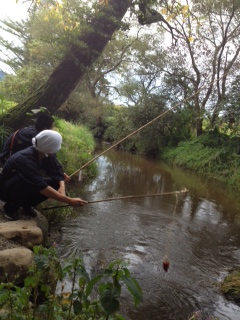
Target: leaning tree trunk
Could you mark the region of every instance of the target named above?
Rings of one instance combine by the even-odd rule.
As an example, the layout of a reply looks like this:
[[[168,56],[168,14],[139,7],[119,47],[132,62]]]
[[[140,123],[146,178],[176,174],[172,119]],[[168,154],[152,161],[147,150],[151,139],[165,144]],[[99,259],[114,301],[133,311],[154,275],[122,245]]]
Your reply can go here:
[[[11,109],[12,110],[8,113],[0,115],[0,124],[15,129],[22,127],[29,124],[29,120],[26,116],[26,112],[30,112],[32,109],[36,109],[42,106],[47,108],[51,114],[54,114],[67,100],[82,78],[86,69],[92,65],[94,61],[98,58],[116,30],[120,29],[121,21],[129,6],[129,0],[109,0],[108,5],[104,5],[101,7],[101,11],[95,13],[91,21],[89,22],[91,30],[84,33],[79,36],[79,43],[83,43],[84,45],[78,46],[73,44],[70,48],[69,51],[58,66],[53,72],[45,84],[38,88],[38,90],[24,102]]]

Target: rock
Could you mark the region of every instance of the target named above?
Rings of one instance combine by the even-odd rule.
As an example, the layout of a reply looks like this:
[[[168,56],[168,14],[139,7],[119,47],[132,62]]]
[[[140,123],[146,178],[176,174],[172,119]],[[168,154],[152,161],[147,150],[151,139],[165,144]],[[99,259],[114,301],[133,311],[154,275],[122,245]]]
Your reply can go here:
[[[13,221],[2,223],[0,223],[0,236],[18,243],[26,247],[30,248],[34,246],[34,245],[38,245],[42,244],[43,239],[43,235],[42,231],[37,225],[36,221],[32,220],[16,220],[18,221]]]
[[[34,256],[32,251],[30,249],[23,247],[18,247],[16,248],[6,249],[0,251],[0,280],[1,282],[14,281],[14,284],[17,284],[22,283],[27,274],[29,267],[33,264],[34,260]]]
[[[35,221],[37,226],[42,230],[42,234],[43,238],[42,240],[42,244],[44,247],[48,247],[48,240],[49,224],[47,219],[45,216],[35,209],[37,213],[37,216],[35,217],[29,218],[29,216],[25,215],[23,211],[20,208],[19,213],[20,220],[18,220],[16,221],[27,220]]]
[[[19,209],[20,220],[14,221],[10,221],[5,218],[4,214],[0,214],[0,281],[14,281],[15,285],[21,284],[28,274],[28,270],[34,261],[34,255],[31,250],[33,246],[38,245],[45,247],[49,247],[49,224],[47,218],[39,212],[37,210],[37,216],[33,218],[29,218],[29,216],[24,215],[23,211]],[[51,288],[53,288],[53,292],[56,285],[57,266],[51,266],[50,271],[43,277],[46,277],[46,283],[50,283]],[[50,242],[55,242],[54,240],[56,237],[55,232],[51,234],[52,238]],[[3,212],[3,202],[0,200],[0,211]],[[19,277],[15,279],[17,274]]]
[[[14,248],[18,247],[22,247],[22,246],[13,241],[5,239],[6,238],[0,237],[0,251],[2,250]]]

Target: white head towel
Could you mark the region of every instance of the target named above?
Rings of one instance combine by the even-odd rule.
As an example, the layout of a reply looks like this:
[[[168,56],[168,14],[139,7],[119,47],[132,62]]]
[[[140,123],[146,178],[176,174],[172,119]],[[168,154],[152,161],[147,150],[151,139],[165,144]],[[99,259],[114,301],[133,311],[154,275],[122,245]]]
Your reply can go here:
[[[57,152],[61,149],[62,138],[61,134],[53,130],[44,130],[39,133],[33,138],[32,139],[33,147],[37,150],[43,153],[48,154],[53,154]]]

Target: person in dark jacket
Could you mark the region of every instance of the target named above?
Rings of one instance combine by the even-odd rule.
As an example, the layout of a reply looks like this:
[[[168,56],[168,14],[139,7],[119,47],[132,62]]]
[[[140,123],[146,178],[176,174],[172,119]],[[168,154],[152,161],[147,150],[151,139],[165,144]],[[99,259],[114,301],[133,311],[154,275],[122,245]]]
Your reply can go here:
[[[32,146],[32,138],[36,136],[37,134],[43,130],[49,129],[53,129],[54,119],[49,114],[43,113],[39,113],[35,121],[35,124],[31,126],[20,129],[11,134],[4,144],[2,151],[0,154],[0,157],[1,165],[4,165],[7,159],[13,154],[30,146]]]
[[[19,220],[18,211],[21,206],[28,216],[35,216],[36,214],[34,207],[49,198],[62,202],[64,202],[74,207],[88,203],[80,198],[71,198],[65,195],[65,190],[64,173],[61,167],[56,167],[55,162],[52,161],[54,154],[60,150],[62,141],[62,136],[57,132],[53,130],[43,130],[32,139],[32,146],[31,146],[12,155],[6,162],[0,174],[0,199],[5,202],[4,206],[4,214],[7,219],[12,220]]]
[[[53,117],[46,113],[39,113],[35,121],[35,124],[18,130],[11,134],[5,143],[2,150],[0,154],[0,159],[2,167],[9,157],[17,152],[27,148],[27,147],[32,146],[32,138],[36,136],[39,133],[44,130],[53,129],[54,121]],[[60,168],[61,165],[54,154],[52,161],[56,168]],[[65,181],[69,181],[70,177],[64,172],[64,177]]]

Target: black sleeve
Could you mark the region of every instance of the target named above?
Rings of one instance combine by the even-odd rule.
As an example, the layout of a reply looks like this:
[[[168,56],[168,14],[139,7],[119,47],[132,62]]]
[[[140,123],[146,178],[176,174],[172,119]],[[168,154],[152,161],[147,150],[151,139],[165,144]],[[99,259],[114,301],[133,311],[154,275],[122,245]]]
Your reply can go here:
[[[42,160],[43,162],[43,168],[48,176],[57,181],[63,181],[64,179],[64,172],[63,168],[61,164],[58,160],[55,154],[51,156],[47,157]]]

